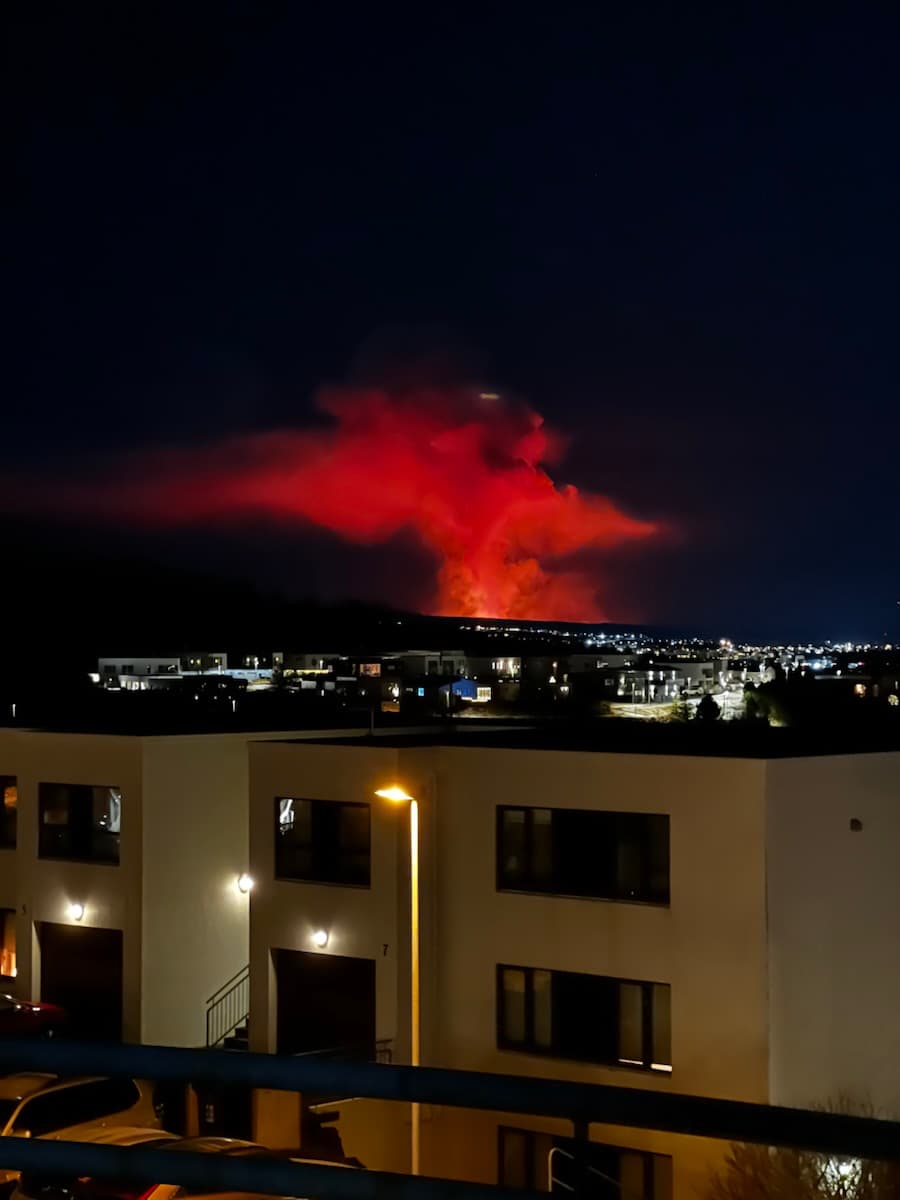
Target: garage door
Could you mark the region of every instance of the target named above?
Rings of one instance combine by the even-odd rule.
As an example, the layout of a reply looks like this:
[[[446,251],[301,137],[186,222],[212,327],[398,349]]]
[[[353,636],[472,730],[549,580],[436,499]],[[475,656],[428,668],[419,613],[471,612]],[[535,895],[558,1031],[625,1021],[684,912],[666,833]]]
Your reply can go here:
[[[375,1039],[375,960],[279,949],[273,949],[277,986],[277,1053],[292,1054],[314,1051],[328,1051],[365,1060],[374,1057]]]
[[[72,1022],[72,1033],[78,1037],[101,1040],[122,1040],[122,931],[116,930],[86,928],[42,922],[38,928],[41,956],[41,1000],[59,1005],[68,1011]]]

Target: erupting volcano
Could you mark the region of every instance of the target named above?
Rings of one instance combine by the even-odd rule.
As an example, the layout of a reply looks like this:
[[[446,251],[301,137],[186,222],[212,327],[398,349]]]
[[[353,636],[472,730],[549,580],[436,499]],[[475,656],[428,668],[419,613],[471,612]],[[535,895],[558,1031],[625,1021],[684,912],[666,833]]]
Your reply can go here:
[[[434,612],[441,615],[584,621],[604,619],[597,597],[598,581],[583,569],[565,564],[565,558],[588,548],[609,548],[654,534],[656,526],[626,515],[607,498],[553,482],[545,467],[560,458],[561,442],[532,410],[486,394],[423,390],[414,394],[343,388],[323,391],[317,406],[334,421],[331,428],[301,431],[287,429],[235,437],[204,448],[137,454],[124,471],[98,485],[76,485],[66,491],[67,504],[111,517],[165,526],[258,513],[315,524],[357,544],[377,544],[398,533],[411,530],[438,562]]]

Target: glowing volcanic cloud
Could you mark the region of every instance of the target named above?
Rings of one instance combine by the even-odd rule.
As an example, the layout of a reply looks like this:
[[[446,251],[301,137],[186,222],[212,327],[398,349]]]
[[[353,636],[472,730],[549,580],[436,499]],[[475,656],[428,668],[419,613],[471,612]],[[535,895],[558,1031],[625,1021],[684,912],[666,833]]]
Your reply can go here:
[[[410,529],[439,561],[435,610],[438,614],[522,619],[601,620],[596,582],[584,571],[561,565],[559,560],[587,548],[609,548],[652,535],[658,527],[626,515],[607,498],[554,483],[542,464],[552,463],[560,454],[562,442],[547,431],[539,414],[492,396],[426,391],[398,396],[375,390],[337,389],[323,392],[317,404],[335,422],[330,429],[307,431],[283,430],[236,437],[202,449],[182,449],[135,455],[125,471],[101,485],[76,485],[66,490],[66,504],[117,519],[172,525],[258,513],[313,523],[357,544],[375,544]]]

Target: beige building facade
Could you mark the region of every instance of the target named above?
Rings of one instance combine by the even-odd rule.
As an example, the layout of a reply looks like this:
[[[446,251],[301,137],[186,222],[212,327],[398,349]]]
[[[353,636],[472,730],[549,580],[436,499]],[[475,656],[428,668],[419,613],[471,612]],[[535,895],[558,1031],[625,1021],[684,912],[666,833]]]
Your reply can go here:
[[[426,1064],[805,1106],[847,1095],[900,1115],[900,1052],[888,1012],[900,999],[900,901],[890,853],[900,838],[900,754],[765,760],[544,749],[518,733],[505,740],[462,736],[454,746],[413,738],[250,745],[250,866],[257,882],[251,905],[251,1047],[299,1054],[315,1050],[317,1014],[302,1000],[306,991],[324,986],[355,993],[358,1009],[346,1029],[365,1030],[398,1061],[409,1061],[409,887],[407,810],[374,797],[387,784],[400,784],[419,804],[422,920],[422,1058]],[[547,1153],[572,1130],[539,1121],[461,1111],[424,1113],[423,1171],[545,1187]],[[693,1139],[596,1127],[598,1170],[648,1200],[694,1192],[723,1147]],[[403,1169],[406,1143],[400,1134],[369,1136],[387,1120],[360,1100],[342,1107],[344,1142],[370,1165]],[[344,817],[356,828],[367,822],[368,875],[352,874],[365,839],[341,840]],[[340,1042],[341,1012],[323,1016],[320,1042]]]

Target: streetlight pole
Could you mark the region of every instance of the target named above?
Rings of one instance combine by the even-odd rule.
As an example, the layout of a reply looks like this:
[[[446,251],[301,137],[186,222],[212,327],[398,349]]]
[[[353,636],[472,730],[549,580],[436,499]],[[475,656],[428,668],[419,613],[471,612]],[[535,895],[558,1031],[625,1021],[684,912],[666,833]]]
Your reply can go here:
[[[420,1064],[420,903],[419,872],[419,818],[417,801],[396,784],[374,792],[378,797],[397,803],[409,802],[410,820],[410,961],[411,967],[410,998],[411,1065],[417,1068]],[[420,1103],[411,1102],[411,1175],[418,1175],[420,1168]]]

